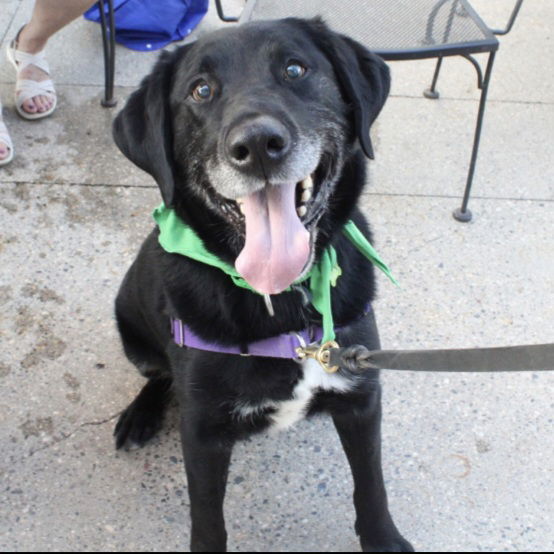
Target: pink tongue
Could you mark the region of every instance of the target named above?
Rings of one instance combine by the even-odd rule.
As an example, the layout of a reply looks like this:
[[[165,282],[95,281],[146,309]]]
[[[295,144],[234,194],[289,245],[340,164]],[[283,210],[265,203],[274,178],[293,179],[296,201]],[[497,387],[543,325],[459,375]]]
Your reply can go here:
[[[264,294],[276,294],[285,289],[299,277],[308,260],[310,252],[310,235],[301,222],[296,212],[295,199],[296,184],[275,186],[267,185],[264,189],[242,199],[246,226],[246,238],[245,245],[235,262],[235,268],[244,279],[257,291]]]

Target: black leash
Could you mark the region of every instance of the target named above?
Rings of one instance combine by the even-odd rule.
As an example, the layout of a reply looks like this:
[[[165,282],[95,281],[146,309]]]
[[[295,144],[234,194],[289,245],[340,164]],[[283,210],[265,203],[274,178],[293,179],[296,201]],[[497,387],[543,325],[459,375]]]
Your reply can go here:
[[[306,347],[299,353],[300,357],[315,358],[326,371],[331,373],[343,368],[354,373],[369,370],[438,371],[447,372],[495,372],[518,371],[543,371],[554,370],[554,344],[528,345],[502,347],[463,349],[409,350],[370,350],[363,346],[357,345],[341,348],[334,342],[328,342],[319,347]]]

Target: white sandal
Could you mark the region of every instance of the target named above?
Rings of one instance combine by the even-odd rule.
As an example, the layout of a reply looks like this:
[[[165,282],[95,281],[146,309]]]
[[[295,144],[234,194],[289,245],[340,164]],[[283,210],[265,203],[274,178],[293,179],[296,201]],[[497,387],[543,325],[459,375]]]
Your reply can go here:
[[[49,79],[41,81],[37,81],[26,79],[20,79],[19,74],[24,68],[30,65],[34,65],[49,75],[50,73],[49,67],[45,57],[44,50],[34,54],[30,54],[17,49],[17,41],[23,27],[22,27],[14,40],[12,40],[7,49],[7,57],[17,71],[16,90],[15,101],[17,113],[23,118],[29,120],[33,120],[47,117],[53,113],[57,104],[57,98],[53,82]],[[22,104],[26,101],[39,95],[46,96],[50,98],[53,102],[51,108],[44,112],[29,113],[22,108]]]
[[[2,118],[2,106],[0,102],[0,142],[4,143],[9,149],[8,157],[0,160],[0,166],[6,165],[13,160],[14,152],[13,143],[9,134],[6,126]]]

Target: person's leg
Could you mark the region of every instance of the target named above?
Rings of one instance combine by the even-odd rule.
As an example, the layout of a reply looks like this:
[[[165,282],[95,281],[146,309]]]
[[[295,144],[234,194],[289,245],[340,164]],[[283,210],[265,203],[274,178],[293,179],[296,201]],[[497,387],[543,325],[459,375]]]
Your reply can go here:
[[[62,28],[82,14],[97,1],[95,0],[36,0],[31,19],[20,32],[17,43],[17,49],[27,53],[34,54],[44,49],[49,38]],[[53,100],[46,96],[39,95],[23,102],[23,109],[30,114],[45,112],[52,106]],[[48,75],[36,66],[30,65],[21,71],[20,78],[41,81],[48,79]]]

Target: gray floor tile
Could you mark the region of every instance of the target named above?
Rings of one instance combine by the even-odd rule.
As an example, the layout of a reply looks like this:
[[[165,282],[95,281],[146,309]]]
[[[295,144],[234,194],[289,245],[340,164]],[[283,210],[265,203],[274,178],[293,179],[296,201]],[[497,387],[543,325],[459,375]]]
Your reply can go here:
[[[65,86],[58,86],[58,97],[59,107],[51,117],[38,121],[27,121],[17,116],[11,100],[5,103],[5,121],[14,142],[15,158],[11,164],[2,168],[1,178],[10,181],[61,183],[114,184],[124,185],[153,186],[153,180],[125,159],[114,145],[111,133],[111,124],[119,108],[106,109],[99,106],[104,90],[99,87]],[[130,89],[117,88],[116,95],[119,99],[119,107],[123,106]],[[1,85],[0,91],[5,97],[10,90],[10,85]]]
[[[0,42],[2,41],[7,30],[16,12],[20,5],[20,0],[0,0]]]
[[[372,191],[396,194],[451,195],[461,198],[465,185],[471,152],[477,109],[476,103],[460,100],[431,101],[424,99],[394,97],[388,100],[379,119],[374,133],[376,140],[376,158],[372,166]],[[554,143],[551,139],[554,126],[554,109],[551,105],[499,102],[492,101],[487,105],[473,187],[474,196],[510,198],[554,199],[554,171],[551,161],[554,156]]]

